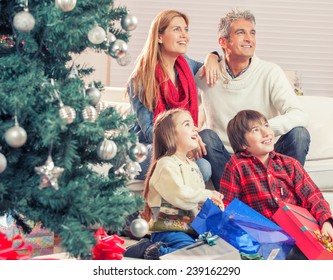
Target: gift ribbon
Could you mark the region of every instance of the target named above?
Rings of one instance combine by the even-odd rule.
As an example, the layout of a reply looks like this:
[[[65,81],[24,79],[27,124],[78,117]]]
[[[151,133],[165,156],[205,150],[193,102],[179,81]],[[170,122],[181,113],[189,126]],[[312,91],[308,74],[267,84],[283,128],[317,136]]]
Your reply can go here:
[[[30,246],[25,246],[25,245],[24,241],[20,235],[16,235],[13,239],[9,240],[7,238],[4,234],[0,232],[0,260],[20,260],[27,259],[29,258],[32,251],[32,247]],[[28,253],[24,254],[24,253],[20,254],[16,251],[21,250],[22,250],[24,249],[28,250]],[[13,247],[14,243],[14,242],[20,242],[19,245],[15,246],[15,248]]]
[[[96,245],[93,249],[93,260],[118,260],[122,259],[123,255],[123,253],[127,250],[120,245],[124,244],[124,240],[119,237],[119,236],[115,234],[111,235],[107,235],[106,231],[102,228],[101,228],[96,231],[95,236],[97,240],[97,244]]]
[[[289,210],[290,210],[299,215],[312,222],[316,224],[318,224],[318,222],[310,217],[292,208],[288,206],[284,206],[283,209],[284,211]]]
[[[196,247],[203,246],[201,245],[208,244],[210,246],[216,245],[216,240],[220,237],[216,236],[211,236],[213,235],[209,232],[207,232],[200,235],[199,236],[196,240],[197,243],[192,246],[186,248],[186,250],[188,250],[192,249]]]

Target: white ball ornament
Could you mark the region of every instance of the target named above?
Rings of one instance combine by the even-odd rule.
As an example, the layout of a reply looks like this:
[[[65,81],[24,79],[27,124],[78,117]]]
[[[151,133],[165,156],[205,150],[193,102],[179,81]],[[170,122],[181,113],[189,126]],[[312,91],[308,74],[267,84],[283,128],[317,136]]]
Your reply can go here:
[[[55,0],[55,5],[56,7],[64,12],[68,12],[73,10],[75,8],[76,4],[77,1],[75,0]]]
[[[106,38],[106,31],[101,27],[97,25],[96,24],[88,33],[88,38],[90,42],[97,45],[97,44],[101,44]]]
[[[69,124],[73,123],[76,117],[76,112],[72,107],[68,106],[61,106],[61,108],[59,110],[59,116],[68,124]]]
[[[124,166],[121,166],[121,167],[114,171],[114,176],[115,174],[116,178],[121,179],[122,177],[126,175],[126,170],[125,172]]]
[[[103,160],[110,160],[116,156],[117,152],[117,147],[114,141],[106,139],[105,139],[98,145],[97,150],[97,155]]]
[[[101,98],[101,94],[99,90],[94,86],[92,86],[87,89],[86,90],[85,92],[88,97],[89,97],[90,101],[90,102],[92,105],[96,105],[100,100]]]
[[[21,127],[19,125],[15,125],[7,130],[5,134],[5,140],[8,145],[13,148],[18,148],[22,146],[26,143],[27,138],[27,134],[25,130]]]
[[[109,54],[114,58],[120,58],[125,56],[127,52],[128,46],[126,42],[120,39],[117,39],[116,41],[111,44],[109,50]]]
[[[148,154],[148,150],[146,146],[145,145],[141,143],[137,143],[133,150],[132,149],[133,154],[135,157],[137,162],[141,163],[146,159]]]
[[[144,236],[148,233],[149,229],[149,225],[148,225],[147,221],[141,218],[136,218],[138,219],[133,220],[130,225],[130,230],[131,234],[135,236],[136,237],[140,238]]]
[[[140,164],[138,162],[130,161],[129,160],[126,165],[127,176],[129,180],[131,180],[135,179],[135,177],[139,175],[142,170]]]
[[[138,21],[137,17],[131,14],[127,14],[126,16],[122,17],[121,22],[121,27],[127,31],[132,31],[137,28]]]
[[[117,63],[121,66],[126,66],[130,64],[131,62],[131,56],[128,52],[122,57],[118,57],[116,61],[117,61]]]
[[[86,106],[83,110],[82,115],[84,119],[90,122],[94,122],[96,119],[98,115],[96,108],[90,105]]]
[[[5,168],[6,170],[7,164],[7,160],[5,156],[1,153],[0,154],[0,173],[4,172]]]
[[[98,115],[107,108],[107,103],[105,101],[101,101],[101,100],[94,106],[96,106],[96,110]]]
[[[35,24],[35,20],[34,18],[28,10],[29,9],[25,9],[25,10],[18,13],[14,16],[13,21],[14,28],[21,32],[28,32],[32,30],[34,28]]]
[[[107,36],[107,40],[109,44],[109,45],[116,41],[117,40],[116,36],[112,33],[108,33]]]

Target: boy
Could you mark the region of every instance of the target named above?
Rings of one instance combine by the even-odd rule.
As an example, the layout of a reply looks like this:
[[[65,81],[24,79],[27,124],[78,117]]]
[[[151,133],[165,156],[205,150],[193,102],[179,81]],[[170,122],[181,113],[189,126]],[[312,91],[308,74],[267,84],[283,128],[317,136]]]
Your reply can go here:
[[[274,132],[270,127],[265,116],[258,112],[253,110],[241,110],[234,118],[229,121],[227,128],[227,133],[231,146],[235,153],[230,159],[226,165],[223,175],[220,182],[220,191],[224,196],[224,200],[225,207],[236,197],[269,219],[272,219],[272,217],[279,207],[279,202],[282,201],[306,208],[315,218],[318,222],[321,228],[322,233],[328,235],[333,241],[332,215],[329,204],[324,198],[321,192],[299,162],[291,157],[274,152]]]

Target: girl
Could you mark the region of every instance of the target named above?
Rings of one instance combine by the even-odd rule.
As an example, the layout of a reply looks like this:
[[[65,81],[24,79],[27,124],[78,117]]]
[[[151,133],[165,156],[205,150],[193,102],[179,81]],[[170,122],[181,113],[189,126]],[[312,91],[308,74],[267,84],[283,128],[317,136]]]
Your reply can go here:
[[[199,205],[209,198],[215,200],[217,204],[224,206],[222,201],[223,195],[219,192],[206,189],[203,179],[198,167],[195,162],[187,157],[188,153],[198,147],[198,134],[197,129],[189,112],[181,109],[172,109],[163,112],[158,116],[154,125],[153,148],[152,162],[145,182],[144,197],[146,201],[145,209],[141,216],[151,223],[151,240],[141,240],[138,245],[127,248],[127,254],[124,256],[131,256],[134,250],[142,257],[148,259],[157,259],[162,255],[169,253],[194,243],[195,241],[195,233],[191,227],[190,224],[199,211]],[[139,246],[141,250],[137,250]]]

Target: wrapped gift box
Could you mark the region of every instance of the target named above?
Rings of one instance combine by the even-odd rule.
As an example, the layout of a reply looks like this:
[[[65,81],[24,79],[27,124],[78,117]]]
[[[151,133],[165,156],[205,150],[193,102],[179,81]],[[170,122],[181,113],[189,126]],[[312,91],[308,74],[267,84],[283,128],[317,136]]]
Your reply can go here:
[[[24,240],[26,245],[30,245],[33,249],[54,248],[54,233],[52,232],[48,229],[42,228],[38,228],[40,229],[35,229],[30,233],[22,236]]]
[[[27,234],[21,234],[26,246],[31,246],[32,250],[30,253],[30,257],[40,256],[52,254],[54,253],[54,233],[49,230],[50,229],[40,228],[35,228],[37,229],[33,229],[31,233]],[[29,253],[26,249],[22,250],[21,249],[17,251],[23,254]]]
[[[165,260],[240,260],[240,255],[238,250],[222,239],[217,236],[214,236],[216,244],[211,246],[203,241],[199,241],[194,244],[188,246],[165,255],[161,256],[160,259]]]
[[[317,237],[314,232],[316,230],[320,231],[319,225],[313,216],[309,212],[307,209],[294,205],[282,202],[281,206],[278,210],[273,216],[273,219],[287,232],[296,240],[296,244],[300,250],[304,253],[307,258],[311,260],[317,260],[321,259],[332,260],[333,258],[333,252],[329,252],[319,241]]]
[[[10,240],[17,235],[21,235],[24,240],[26,245],[30,245],[34,249],[45,248],[49,248],[54,246],[54,234],[48,229],[44,228],[38,223],[36,224],[30,221],[25,221],[33,230],[28,234],[24,234],[22,229],[17,225],[11,215],[5,215],[0,217],[0,231],[6,235],[9,240]]]
[[[20,228],[16,225],[13,218],[9,215],[2,215],[4,216],[0,216],[0,232],[1,232],[6,235],[7,239],[11,240],[12,239],[17,235],[21,234]]]
[[[225,240],[241,252],[247,254],[254,254],[258,253],[266,259],[272,260],[285,259],[296,241],[285,231],[279,226],[236,198],[223,211],[208,199],[202,207],[199,213],[191,224],[192,228],[199,234],[206,232],[211,232]]]
[[[10,215],[0,216],[0,232],[4,234],[8,240],[13,240],[13,249],[20,255],[27,255],[31,257],[42,255],[54,254],[54,234],[48,229],[42,228],[39,224],[35,225],[32,231],[28,234],[24,234],[22,229],[18,226],[16,224],[13,218]],[[18,236],[22,239],[12,239]],[[22,241],[23,239],[24,245],[22,246]]]

